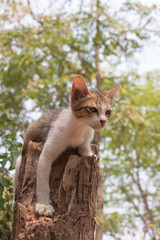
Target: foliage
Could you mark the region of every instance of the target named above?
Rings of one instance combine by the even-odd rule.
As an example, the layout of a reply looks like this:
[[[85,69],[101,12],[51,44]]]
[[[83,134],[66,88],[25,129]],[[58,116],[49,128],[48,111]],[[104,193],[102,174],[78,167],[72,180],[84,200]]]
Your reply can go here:
[[[6,170],[1,167],[0,170],[0,209],[0,239],[10,239],[11,233],[12,211],[11,207],[13,196],[12,182],[11,178]]]
[[[106,202],[107,207],[114,205],[118,207],[120,204],[122,209],[128,214],[125,216],[130,218],[130,222],[136,223],[136,219],[140,219],[144,227],[144,239],[147,235],[152,239],[156,239],[157,235],[152,226],[155,223],[158,229],[160,225],[159,210],[159,197],[160,181],[158,173],[160,169],[159,160],[159,144],[160,130],[159,123],[160,119],[159,112],[160,86],[157,81],[159,74],[154,73],[146,76],[146,81],[145,85],[134,85],[136,74],[131,74],[132,81],[130,85],[122,81],[121,104],[118,103],[116,110],[115,117],[112,118],[109,128],[105,130],[104,137],[108,136],[105,142],[104,151],[105,152],[104,165],[106,165],[108,172],[108,177],[105,182]]]
[[[157,173],[159,169],[158,142],[160,132],[159,125],[159,72],[149,73],[143,76],[138,75],[134,59],[135,53],[141,49],[146,39],[151,39],[149,28],[155,27],[154,12],[159,10],[154,6],[143,6],[140,2],[134,3],[126,2],[122,4],[118,11],[109,5],[109,0],[106,4],[96,1],[90,2],[87,8],[82,11],[65,14],[62,9],[57,15],[50,14],[38,16],[31,11],[31,6],[19,1],[8,1],[7,6],[5,1],[1,3],[4,9],[0,24],[1,31],[0,38],[0,129],[1,154],[0,159],[0,206],[2,214],[0,220],[0,238],[9,239],[12,215],[11,210],[12,188],[9,172],[15,167],[15,160],[21,150],[24,131],[28,123],[35,118],[34,114],[38,112],[45,112],[61,105],[66,106],[68,103],[71,81],[76,74],[82,74],[92,88],[96,85],[97,61],[95,49],[99,46],[100,54],[99,63],[101,71],[104,89],[108,89],[118,82],[122,84],[121,94],[115,104],[112,118],[107,129],[102,132],[102,140],[101,151],[104,180],[106,209],[110,208],[114,210],[104,215],[104,229],[107,235],[115,239],[122,239],[126,228],[133,234],[136,227],[135,222],[137,218],[144,228],[144,238],[148,236],[152,237],[157,236],[160,223],[159,213],[159,179]],[[116,209],[120,206],[124,206],[124,213]],[[32,18],[31,25],[24,17]],[[129,65],[133,72],[127,71]],[[99,12],[99,17],[97,17],[97,8]],[[109,174],[107,178],[106,169]]]

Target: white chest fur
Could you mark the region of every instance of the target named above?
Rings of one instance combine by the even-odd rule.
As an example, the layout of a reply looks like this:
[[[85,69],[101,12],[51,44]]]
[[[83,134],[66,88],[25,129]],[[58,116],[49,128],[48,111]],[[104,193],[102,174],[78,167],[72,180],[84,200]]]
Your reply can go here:
[[[55,141],[56,138],[57,142],[62,146],[63,144],[63,148],[66,148],[70,146],[72,147],[76,147],[80,145],[87,140],[87,141],[92,139],[94,132],[92,128],[87,125],[82,121],[80,119],[76,119],[73,114],[71,109],[69,106],[69,108],[62,110],[58,118],[54,123],[53,121],[48,137],[47,142],[51,144],[53,144]]]

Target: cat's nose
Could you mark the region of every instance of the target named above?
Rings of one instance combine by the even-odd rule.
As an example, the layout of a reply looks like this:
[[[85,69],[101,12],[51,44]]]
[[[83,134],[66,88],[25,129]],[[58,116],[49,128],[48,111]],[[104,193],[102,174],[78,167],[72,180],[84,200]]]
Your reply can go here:
[[[107,120],[100,120],[100,122],[102,125],[103,127],[105,125],[106,121]]]

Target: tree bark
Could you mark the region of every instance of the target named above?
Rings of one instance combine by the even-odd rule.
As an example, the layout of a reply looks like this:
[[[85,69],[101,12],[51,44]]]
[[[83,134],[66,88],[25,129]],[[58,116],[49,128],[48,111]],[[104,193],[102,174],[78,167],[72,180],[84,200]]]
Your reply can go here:
[[[79,157],[77,149],[67,149],[55,162],[52,167],[50,180],[50,184],[51,194],[50,192],[51,203],[54,207],[56,213],[51,217],[38,216],[35,212],[36,194],[35,196],[36,184],[36,175],[39,156],[43,147],[41,143],[37,143],[29,142],[28,145],[24,146],[22,154],[22,161],[19,176],[19,182],[16,191],[13,220],[12,240],[90,240],[94,239],[96,208],[96,202],[98,181],[99,167],[98,161],[96,157]],[[96,146],[92,145],[92,149],[94,153],[98,153]]]

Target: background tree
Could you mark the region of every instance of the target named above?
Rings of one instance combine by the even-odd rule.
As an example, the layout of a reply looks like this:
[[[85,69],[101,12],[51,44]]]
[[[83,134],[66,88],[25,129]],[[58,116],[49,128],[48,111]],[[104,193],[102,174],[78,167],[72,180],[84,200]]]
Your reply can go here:
[[[158,238],[159,230],[158,202],[159,200],[157,174],[159,160],[158,155],[159,146],[158,139],[160,131],[158,126],[159,118],[158,110],[159,104],[159,85],[158,81],[159,71],[142,75],[138,74],[134,54],[142,49],[144,43],[150,39],[154,33],[158,33],[159,29],[156,27],[155,20],[159,10],[156,5],[147,7],[138,2],[125,2],[118,7],[111,7],[111,2],[107,1],[107,4],[97,0],[89,3],[87,7],[81,2],[80,10],[64,14],[63,10],[55,13],[49,12],[45,14],[38,15],[29,0],[27,4],[20,1],[1,2],[1,8],[3,12],[0,24],[1,29],[0,42],[0,80],[1,84],[0,91],[0,106],[1,150],[0,164],[1,168],[0,191],[1,216],[0,221],[0,237],[9,238],[10,232],[12,190],[9,172],[14,168],[15,160],[20,151],[23,133],[27,123],[32,121],[38,113],[46,112],[55,107],[68,105],[69,88],[73,77],[77,74],[82,74],[92,88],[97,85],[98,88],[109,89],[118,83],[122,84],[121,93],[114,107],[114,111],[108,127],[101,134],[100,154],[103,158],[102,165],[102,180],[104,184],[105,195],[100,197],[105,204],[104,215],[97,218],[97,223],[111,239],[123,239],[124,233],[127,229],[133,234],[137,225],[136,220],[142,224],[145,239],[148,235],[152,239]],[[100,208],[102,213],[103,203]],[[102,183],[100,191],[102,194]]]
[[[133,231],[133,228],[137,228],[140,223],[143,227],[144,240],[148,237],[151,239],[159,239],[159,213],[158,194],[160,185],[159,184],[159,174],[157,174],[159,170],[159,151],[158,140],[160,131],[158,123],[159,119],[158,109],[159,107],[159,84],[156,79],[160,73],[156,72],[145,75],[146,81],[145,85],[137,84],[139,85],[133,84],[136,80],[138,76],[134,74],[129,75],[132,80],[130,85],[123,87],[121,102],[122,106],[117,106],[117,114],[116,118],[112,118],[110,128],[106,130],[108,133],[109,138],[104,148],[105,155],[104,162],[105,167],[109,173],[108,176],[107,181],[105,181],[105,198],[107,207],[112,206],[121,206],[127,214],[120,214],[120,211],[105,215],[105,228],[109,235],[113,236],[118,239],[122,239],[125,227],[125,224],[127,224],[129,232]],[[108,148],[108,154],[106,151]],[[129,230],[129,224],[131,230]],[[110,228],[110,234],[108,231]]]

